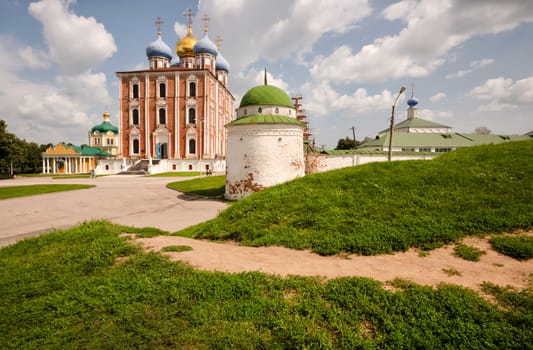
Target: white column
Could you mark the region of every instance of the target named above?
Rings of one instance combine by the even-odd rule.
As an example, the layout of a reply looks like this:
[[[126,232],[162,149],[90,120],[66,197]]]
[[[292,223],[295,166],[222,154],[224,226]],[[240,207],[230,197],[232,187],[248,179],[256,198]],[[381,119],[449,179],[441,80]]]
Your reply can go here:
[[[145,111],[144,115],[145,119],[145,133],[144,137],[145,141],[145,157],[147,157],[151,156],[150,137],[150,122],[149,124],[150,119],[149,116],[151,111],[149,102],[150,100],[149,96],[150,85],[149,76],[147,73],[145,76]],[[139,149],[140,147],[142,145],[139,145]],[[157,119],[157,114],[156,117]],[[139,151],[140,153],[140,148]]]
[[[53,166],[52,173],[55,174],[56,172],[56,157],[53,157]]]
[[[180,132],[180,121],[179,117],[180,103],[179,99],[180,85],[180,76],[177,71],[174,75],[174,85],[175,89],[174,94],[174,158],[180,158],[180,146],[179,142],[180,138],[179,136]],[[186,105],[187,98],[183,99]],[[184,90],[187,91],[187,89]]]

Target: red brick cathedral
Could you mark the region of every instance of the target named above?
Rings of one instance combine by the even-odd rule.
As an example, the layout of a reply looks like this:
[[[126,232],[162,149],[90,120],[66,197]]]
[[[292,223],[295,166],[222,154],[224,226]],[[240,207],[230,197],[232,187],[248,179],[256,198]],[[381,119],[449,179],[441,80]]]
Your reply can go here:
[[[209,39],[207,25],[207,16],[204,16],[204,37],[197,41],[192,31],[192,17],[189,11],[188,34],[177,42],[175,54],[163,40],[159,31],[157,38],[145,49],[149,64],[149,69],[121,72],[116,72],[119,79],[119,91],[121,146],[121,155],[128,159],[146,159],[223,160],[226,155],[226,133],[224,125],[232,121],[234,113],[234,98],[227,87],[229,68],[229,64],[220,53],[220,48]]]

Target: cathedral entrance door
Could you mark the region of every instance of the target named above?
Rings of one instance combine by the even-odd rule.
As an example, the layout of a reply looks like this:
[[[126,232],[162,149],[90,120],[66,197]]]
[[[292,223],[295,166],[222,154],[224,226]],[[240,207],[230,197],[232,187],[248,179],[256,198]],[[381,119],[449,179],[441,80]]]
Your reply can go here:
[[[168,143],[161,143],[160,146],[160,158],[163,159],[168,159]]]

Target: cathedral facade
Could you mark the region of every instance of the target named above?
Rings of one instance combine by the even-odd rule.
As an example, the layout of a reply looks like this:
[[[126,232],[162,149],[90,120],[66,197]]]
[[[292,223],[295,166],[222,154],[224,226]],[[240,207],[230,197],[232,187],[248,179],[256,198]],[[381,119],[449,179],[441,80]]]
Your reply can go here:
[[[189,21],[188,34],[176,43],[175,52],[164,42],[159,31],[157,38],[146,49],[146,55],[150,65],[147,69],[121,72],[116,73],[119,80],[120,157],[133,161],[144,159],[157,160],[223,160],[226,156],[226,132],[224,125],[232,121],[234,113],[234,98],[228,88],[229,64],[220,53],[219,47],[208,37],[207,26],[204,27],[204,35],[199,41],[193,36],[191,20]]]

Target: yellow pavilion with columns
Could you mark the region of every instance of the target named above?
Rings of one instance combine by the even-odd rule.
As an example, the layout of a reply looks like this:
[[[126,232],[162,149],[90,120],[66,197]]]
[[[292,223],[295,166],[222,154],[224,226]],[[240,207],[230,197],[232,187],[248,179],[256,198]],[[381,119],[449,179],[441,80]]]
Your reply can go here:
[[[75,146],[73,145],[61,143],[53,147],[49,147],[46,151],[42,153],[43,169],[43,174],[78,174],[89,173],[96,170],[97,162],[98,158],[103,158],[112,157],[113,155],[98,148],[87,146]]]

